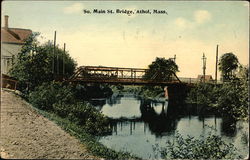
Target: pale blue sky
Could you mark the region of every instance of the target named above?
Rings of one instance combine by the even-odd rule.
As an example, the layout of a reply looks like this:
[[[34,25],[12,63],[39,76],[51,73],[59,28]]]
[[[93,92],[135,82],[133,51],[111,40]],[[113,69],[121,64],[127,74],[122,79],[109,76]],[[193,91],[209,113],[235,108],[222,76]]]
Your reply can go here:
[[[201,58],[203,51],[207,57],[207,73],[214,76],[215,64],[215,52],[216,44],[219,44],[219,49],[220,55],[227,52],[232,52],[238,56],[240,62],[244,64],[248,64],[249,38],[249,2],[225,1],[211,2],[207,1],[199,2],[191,2],[185,1],[181,2],[165,1],[150,2],[146,1],[142,2],[125,2],[117,1],[105,2],[96,1],[92,2],[88,1],[42,1],[38,2],[32,1],[6,1],[2,3],[2,15],[9,15],[9,26],[15,28],[26,28],[40,32],[46,38],[45,40],[53,39],[53,34],[56,29],[58,36],[58,42],[62,48],[64,41],[67,45],[67,49],[72,57],[76,59],[79,65],[96,65],[128,67],[140,67],[145,68],[149,64],[157,57],[173,57],[175,53],[177,57],[177,63],[180,68],[179,76],[194,77],[202,73]],[[133,9],[166,9],[169,15],[134,15],[130,16],[115,14],[111,15],[107,14],[93,14],[89,15],[83,14],[82,10],[85,9],[93,10],[94,8],[99,9]]]

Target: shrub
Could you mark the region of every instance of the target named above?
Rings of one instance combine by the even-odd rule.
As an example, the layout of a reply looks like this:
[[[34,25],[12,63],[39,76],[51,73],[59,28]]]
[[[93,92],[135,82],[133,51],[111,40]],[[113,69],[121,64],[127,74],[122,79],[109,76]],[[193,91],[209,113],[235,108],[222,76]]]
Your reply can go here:
[[[219,93],[218,92],[220,88],[218,88],[219,86],[216,87],[216,86],[212,84],[208,84],[200,83],[195,86],[195,87],[191,89],[186,99],[186,102],[189,103],[196,103],[204,107],[211,107],[215,105],[217,98]]]
[[[66,117],[71,121],[77,124],[77,125],[81,125],[86,131],[86,132],[91,134],[94,135],[99,135],[109,133],[111,132],[111,129],[109,127],[108,118],[106,117],[95,108],[88,103],[83,103],[67,104],[59,102],[59,103],[54,104],[53,107],[54,111],[60,116],[62,117]]]
[[[201,136],[198,140],[193,137],[188,136],[187,138],[183,138],[178,132],[177,134],[174,141],[172,142],[168,141],[167,143],[167,147],[166,148],[162,148],[161,152],[163,158],[184,159],[230,159],[241,158],[236,152],[236,148],[230,143],[231,144],[226,144],[219,136],[213,135],[210,132],[207,137]]]
[[[29,94],[29,101],[34,107],[39,108],[45,110],[53,110],[53,104],[58,103],[66,103],[68,104],[73,103],[75,102],[74,97],[74,95],[70,87],[63,85],[60,83],[56,82],[52,82],[50,83],[44,83],[40,86],[36,87],[34,91]]]
[[[71,87],[62,84],[58,82],[52,82],[50,83],[44,83],[29,94],[29,101],[34,107],[53,112],[63,118],[66,118],[80,126],[85,129],[87,133],[94,135],[99,135],[104,134],[112,132],[109,127],[108,118],[106,117],[100,112],[95,108],[88,103],[84,102],[77,102],[76,95],[73,91]]]
[[[153,98],[161,96],[162,97],[164,96],[163,91],[164,93],[164,89],[162,87],[158,86],[145,86],[143,87],[142,87],[140,92],[139,94],[144,97],[147,98]]]
[[[249,117],[249,110],[248,106],[249,102],[248,95],[249,97],[248,82],[245,80],[234,80],[229,83],[225,83],[221,89],[220,92],[221,97],[220,95],[218,98],[218,107],[222,113],[226,116],[230,115],[229,116],[237,120],[247,120]]]

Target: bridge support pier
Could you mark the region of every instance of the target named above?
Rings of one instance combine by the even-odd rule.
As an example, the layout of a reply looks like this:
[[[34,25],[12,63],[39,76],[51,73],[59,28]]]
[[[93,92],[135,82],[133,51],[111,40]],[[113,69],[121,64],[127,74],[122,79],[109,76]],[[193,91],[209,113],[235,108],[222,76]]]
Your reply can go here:
[[[167,88],[167,92],[165,90],[165,94],[167,93],[168,97],[169,100],[175,103],[181,104],[185,103],[185,99],[188,93],[192,87],[193,86],[190,86],[186,84],[172,84],[174,85],[169,85]]]

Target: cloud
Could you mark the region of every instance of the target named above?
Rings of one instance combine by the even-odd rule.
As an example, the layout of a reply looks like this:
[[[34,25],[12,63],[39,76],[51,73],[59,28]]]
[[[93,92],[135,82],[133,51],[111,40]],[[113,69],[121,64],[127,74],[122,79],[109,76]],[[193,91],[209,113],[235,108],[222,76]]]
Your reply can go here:
[[[199,24],[204,23],[210,20],[211,18],[211,14],[206,10],[197,10],[197,12],[196,10],[194,14],[195,22]]]
[[[79,3],[75,3],[67,7],[63,8],[63,12],[67,14],[74,14],[79,13],[83,10],[84,6],[83,4]]]
[[[180,17],[179,17],[175,19],[174,24],[180,29],[189,29],[193,27],[194,27],[194,23],[191,21],[189,21],[184,18]]]
[[[181,28],[186,28],[188,23],[186,19],[180,17],[178,18],[174,21],[175,25],[176,25]]]
[[[206,10],[198,10],[194,12],[193,17],[195,19],[190,21],[184,18],[180,17],[179,17],[175,19],[174,23],[177,27],[181,29],[194,28],[199,25],[208,21],[211,19],[211,14]]]

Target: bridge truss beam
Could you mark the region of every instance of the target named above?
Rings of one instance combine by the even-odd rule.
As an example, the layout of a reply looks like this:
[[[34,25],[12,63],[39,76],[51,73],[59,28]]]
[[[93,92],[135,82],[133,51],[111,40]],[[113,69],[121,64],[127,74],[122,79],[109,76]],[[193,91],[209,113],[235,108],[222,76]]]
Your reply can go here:
[[[147,70],[148,69],[134,68],[124,68],[114,67],[94,66],[80,66],[76,71],[71,77],[68,81],[75,82],[96,83],[111,83],[130,84],[159,84],[166,85],[172,83],[180,83],[180,81],[178,77],[173,73],[170,81],[165,81],[147,80],[143,78]]]

